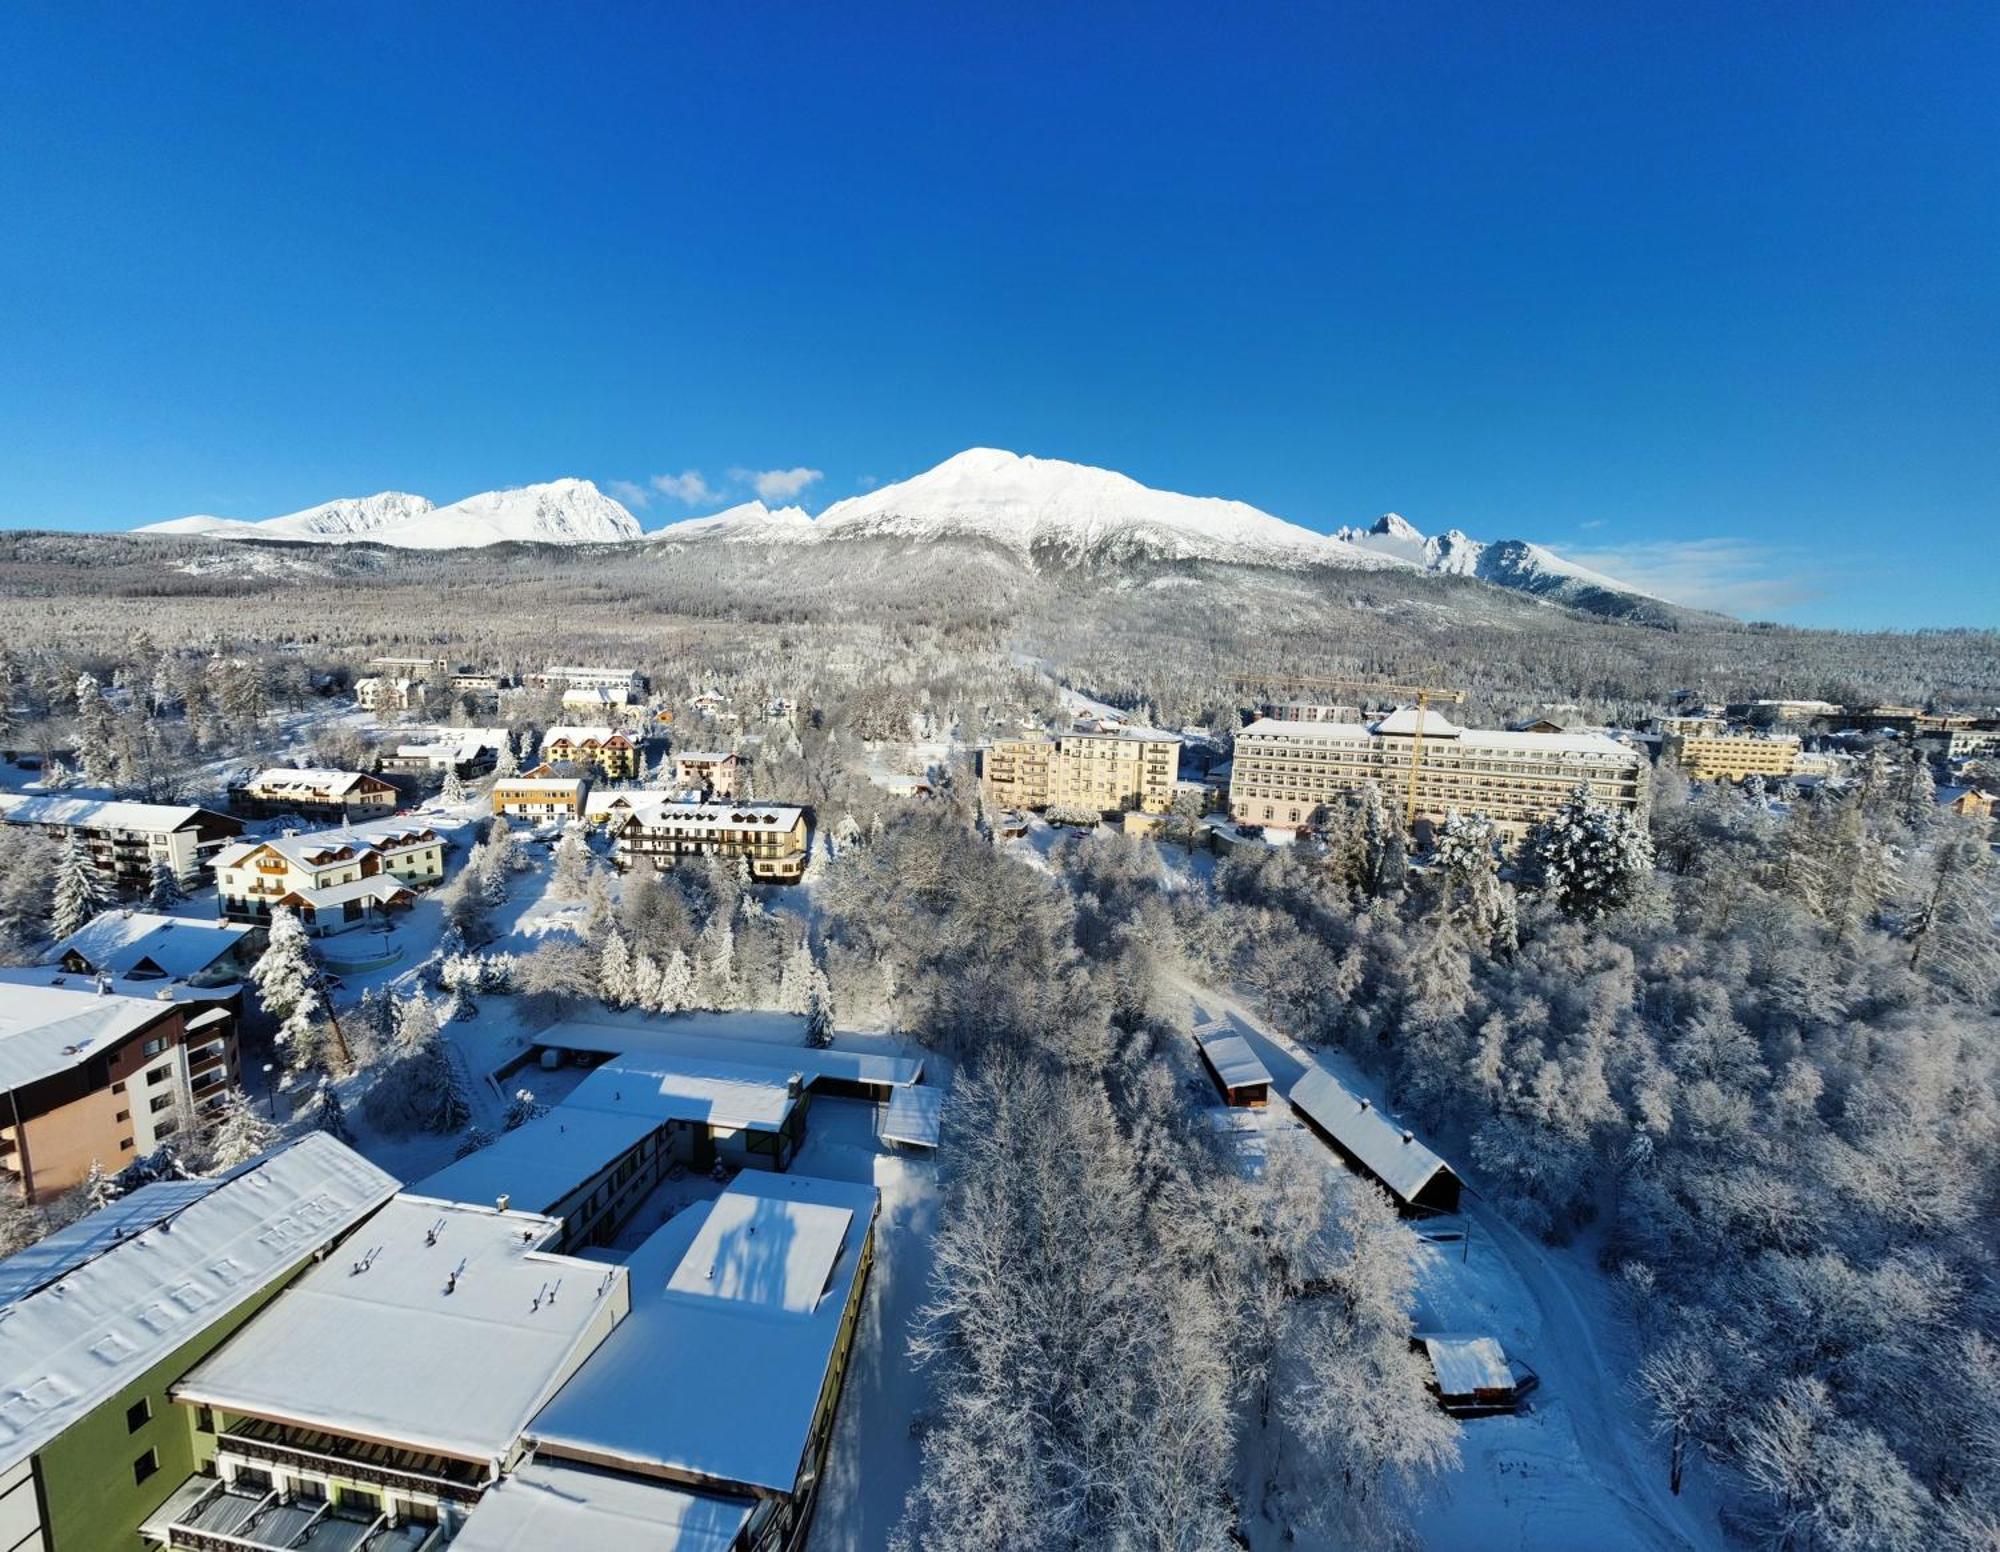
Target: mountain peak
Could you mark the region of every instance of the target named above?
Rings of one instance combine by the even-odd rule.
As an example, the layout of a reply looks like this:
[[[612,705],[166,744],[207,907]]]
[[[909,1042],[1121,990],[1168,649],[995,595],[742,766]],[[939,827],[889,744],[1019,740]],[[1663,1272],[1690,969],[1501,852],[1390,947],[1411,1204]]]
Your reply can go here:
[[[1397,513],[1391,512],[1379,517],[1368,531],[1372,535],[1406,540],[1422,543],[1425,537],[1422,532]]]

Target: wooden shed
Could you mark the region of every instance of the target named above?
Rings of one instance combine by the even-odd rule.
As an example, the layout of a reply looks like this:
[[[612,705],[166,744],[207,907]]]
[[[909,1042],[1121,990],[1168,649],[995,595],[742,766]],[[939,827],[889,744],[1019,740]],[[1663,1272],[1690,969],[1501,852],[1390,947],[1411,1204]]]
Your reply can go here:
[[[1195,1038],[1206,1069],[1225,1103],[1230,1106],[1263,1107],[1269,1103],[1272,1076],[1245,1038],[1223,1026],[1209,1032],[1197,1032]]]
[[[1356,1097],[1327,1069],[1314,1065],[1294,1084],[1287,1098],[1301,1119],[1351,1165],[1372,1177],[1389,1192],[1406,1215],[1457,1212],[1462,1184],[1455,1172],[1414,1134],[1375,1107],[1368,1099]]]

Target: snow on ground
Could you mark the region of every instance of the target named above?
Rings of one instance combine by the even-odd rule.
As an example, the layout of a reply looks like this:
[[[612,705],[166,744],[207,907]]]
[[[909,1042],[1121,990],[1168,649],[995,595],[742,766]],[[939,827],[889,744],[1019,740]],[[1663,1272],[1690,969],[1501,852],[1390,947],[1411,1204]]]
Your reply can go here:
[[[1693,1479],[1679,1499],[1668,1493],[1664,1449],[1649,1439],[1622,1384],[1631,1364],[1628,1338],[1604,1277],[1575,1249],[1548,1248],[1516,1229],[1475,1194],[1466,1215],[1424,1221],[1419,1232],[1439,1236],[1469,1230],[1469,1240],[1426,1243],[1419,1269],[1418,1329],[1492,1335],[1542,1378],[1525,1416],[1468,1420],[1461,1433],[1461,1468],[1425,1485],[1413,1510],[1418,1533],[1429,1552],[1564,1552],[1626,1547],[1675,1552],[1725,1547],[1714,1505]],[[1237,996],[1182,980],[1171,991],[1187,1010],[1188,1027],[1223,1021],[1248,1042],[1273,1075],[1274,1102],[1247,1124],[1271,1131],[1297,1125],[1282,1096],[1315,1058],[1355,1092],[1383,1105],[1382,1091],[1339,1052],[1312,1052],[1271,1026]],[[1259,1552],[1285,1544],[1275,1525],[1252,1517],[1248,1525]],[[1321,1544],[1303,1535],[1293,1546],[1312,1552]],[[1327,1168],[1344,1168],[1329,1150]]]

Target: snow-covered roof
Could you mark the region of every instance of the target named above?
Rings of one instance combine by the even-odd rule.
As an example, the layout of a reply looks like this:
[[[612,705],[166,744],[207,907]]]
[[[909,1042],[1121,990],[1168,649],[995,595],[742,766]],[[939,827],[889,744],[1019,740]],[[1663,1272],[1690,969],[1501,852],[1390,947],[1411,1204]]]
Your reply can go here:
[[[544,749],[558,743],[567,743],[574,746],[594,743],[602,745],[616,739],[629,742],[624,734],[608,726],[557,726],[549,728],[542,736],[542,745]]]
[[[752,800],[711,802],[666,801],[635,812],[633,822],[644,828],[667,831],[738,830],[751,826],[769,828],[775,832],[790,831],[803,819],[804,809],[797,806],[771,804]]]
[[[602,1338],[627,1302],[624,1268],[544,1252],[561,1224],[541,1215],[472,1207],[401,1193],[357,1232],[341,1253],[309,1271],[175,1387],[176,1397],[252,1415],[481,1462],[504,1458],[537,1408]]]
[[[529,776],[513,776],[497,779],[493,790],[496,797],[549,794],[578,794],[587,786],[588,778],[581,777]]]
[[[1422,1340],[1442,1394],[1449,1396],[1467,1395],[1484,1390],[1512,1391],[1515,1380],[1500,1343],[1492,1337],[1455,1336],[1424,1336]]]
[[[710,764],[727,762],[738,758],[734,751],[687,751],[675,753],[674,757],[677,762],[689,764]]]
[[[1373,731],[1379,735],[1412,736],[1421,729],[1425,737],[1459,737],[1467,731],[1463,726],[1454,723],[1436,711],[1405,706],[1398,708],[1373,724]]]
[[[0,1469],[10,1468],[135,1381],[174,1350],[293,1272],[389,1197],[397,1187],[392,1178],[325,1133],[311,1132],[214,1180],[135,1192],[132,1207],[99,1225],[90,1220],[0,1264],[7,1300],[0,1308]]]
[[[486,1146],[442,1168],[411,1187],[415,1194],[469,1204],[493,1204],[504,1194],[515,1207],[528,1211],[550,1213],[565,1197],[660,1126],[652,1116],[589,1109],[565,1104],[502,1134]]]
[[[604,1020],[573,1020],[557,1022],[529,1035],[529,1043],[558,1049],[626,1054],[637,1060],[655,1056],[668,1061],[710,1061],[766,1070],[764,1077],[801,1073],[809,1086],[821,1079],[897,1087],[920,1083],[925,1069],[922,1060],[831,1048],[816,1048],[741,1032],[748,1022],[767,1028],[776,1025],[803,1038],[804,1017],[785,1014],[692,1013],[628,1024]]]
[[[687,1208],[645,1241],[627,1262],[634,1286],[633,1312],[535,1420],[529,1430],[541,1457],[565,1455],[789,1493],[795,1483],[879,1197],[873,1186],[746,1170],[720,1197]]]
[[[1116,726],[1083,726],[1073,727],[1057,735],[1059,739],[1092,738],[1132,743],[1179,744],[1182,739],[1176,734],[1148,727],[1120,725]]]
[[[730,1552],[756,1506],[754,1500],[694,1493],[653,1481],[552,1461],[532,1461],[509,1474],[485,1493],[450,1545],[457,1552],[552,1552],[556,1549],[585,1549],[589,1552]]]
[[[376,874],[321,888],[303,888],[292,891],[286,898],[296,898],[318,910],[343,906],[351,902],[370,901],[383,905],[413,894],[408,885],[391,874]]]
[[[244,784],[248,788],[262,792],[331,797],[344,796],[367,783],[379,790],[390,785],[362,773],[335,769],[271,768],[260,772]]]
[[[170,977],[185,978],[198,973],[232,950],[253,929],[247,925],[185,918],[134,910],[106,911],[54,946],[50,957],[58,959],[74,951],[94,969],[122,975],[148,962]]]
[[[602,816],[621,809],[637,811],[669,801],[668,795],[659,791],[611,789],[591,792],[585,798],[585,814],[592,816]]]
[[[6,1092],[70,1069],[107,1052],[118,1043],[175,1010],[170,1001],[98,993],[94,988],[11,983],[0,1001],[0,1092]]]
[[[734,1063],[642,1053],[611,1060],[593,1071],[566,1099],[565,1108],[596,1110],[643,1117],[658,1123],[673,1120],[701,1122],[711,1127],[777,1131],[798,1102],[788,1093],[786,1077],[764,1068]]]
[[[880,1136],[887,1141],[930,1148],[939,1147],[944,1093],[936,1087],[913,1086],[898,1087],[890,1097],[880,1129]]]
[[[1544,733],[1459,728],[1431,710],[1424,724],[1424,738],[1456,738],[1463,753],[1487,748],[1494,751],[1610,755],[1631,759],[1636,751],[1601,734],[1576,732]],[[1274,737],[1330,744],[1364,744],[1376,736],[1409,736],[1415,728],[1415,712],[1410,708],[1404,708],[1372,724],[1294,721],[1265,718],[1252,722],[1237,733],[1238,744]]]
[[[1196,1032],[1196,1038],[1204,1055],[1227,1089],[1256,1085],[1269,1085],[1272,1081],[1270,1072],[1242,1035],[1225,1030],[1211,1032]]]
[[[1449,1166],[1425,1144],[1369,1102],[1359,1099],[1325,1068],[1316,1065],[1308,1067],[1289,1092],[1290,1102],[1334,1138],[1401,1200],[1411,1202],[1439,1171],[1449,1171]]]
[[[393,817],[349,824],[326,830],[237,841],[217,851],[211,865],[218,870],[236,866],[262,848],[271,850],[294,865],[307,869],[321,867],[337,859],[340,852],[370,849],[386,854],[443,843],[441,835],[423,824]]]
[[[162,833],[180,830],[205,817],[234,826],[235,821],[192,805],[170,805],[61,796],[0,795],[0,818],[10,823],[56,825]]]

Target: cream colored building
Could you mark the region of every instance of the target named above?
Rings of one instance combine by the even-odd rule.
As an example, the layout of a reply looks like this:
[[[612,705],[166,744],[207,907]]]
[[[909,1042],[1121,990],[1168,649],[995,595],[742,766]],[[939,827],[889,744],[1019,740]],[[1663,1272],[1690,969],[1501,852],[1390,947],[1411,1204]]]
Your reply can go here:
[[[1802,743],[1798,737],[1697,729],[1670,728],[1662,735],[1661,757],[1679,767],[1691,780],[1740,782],[1753,773],[1771,781],[1796,775]]]
[[[1145,729],[1070,731],[1051,738],[1037,738],[996,743],[981,751],[981,782],[988,803],[1002,807],[1037,810],[1051,808],[1104,812],[1131,810],[1160,815],[1170,810],[1178,771],[1179,741],[1174,735]]]
[[[590,783],[586,777],[558,777],[550,766],[542,765],[526,773],[496,780],[490,794],[495,815],[537,823],[557,819],[575,819],[583,816]]]
[[[355,680],[353,688],[358,705],[363,709],[376,713],[407,711],[422,704],[426,688],[425,680],[405,677],[370,676]]]
[[[761,882],[794,882],[802,878],[807,863],[809,842],[809,812],[800,806],[748,802],[740,803],[667,801],[637,810],[617,831],[617,858],[621,869],[649,868],[656,873],[670,870],[680,859],[710,856],[748,860],[753,878]]]
[[[310,935],[321,936],[375,921],[414,902],[414,889],[435,884],[444,877],[444,839],[423,825],[388,822],[317,833],[241,842],[217,854],[214,863],[220,916],[228,920],[263,923],[277,904],[293,909]]]
[[[1451,811],[1482,814],[1516,840],[1558,808],[1579,784],[1587,784],[1599,802],[1636,812],[1644,799],[1645,754],[1599,734],[1512,732],[1461,728],[1433,711],[1424,714],[1420,754],[1416,749],[1417,711],[1404,708],[1372,724],[1260,720],[1238,732],[1232,766],[1229,812],[1238,823],[1293,830],[1308,824],[1315,809],[1374,782],[1393,810],[1404,809],[1414,753],[1417,757],[1416,814],[1419,841]]]

